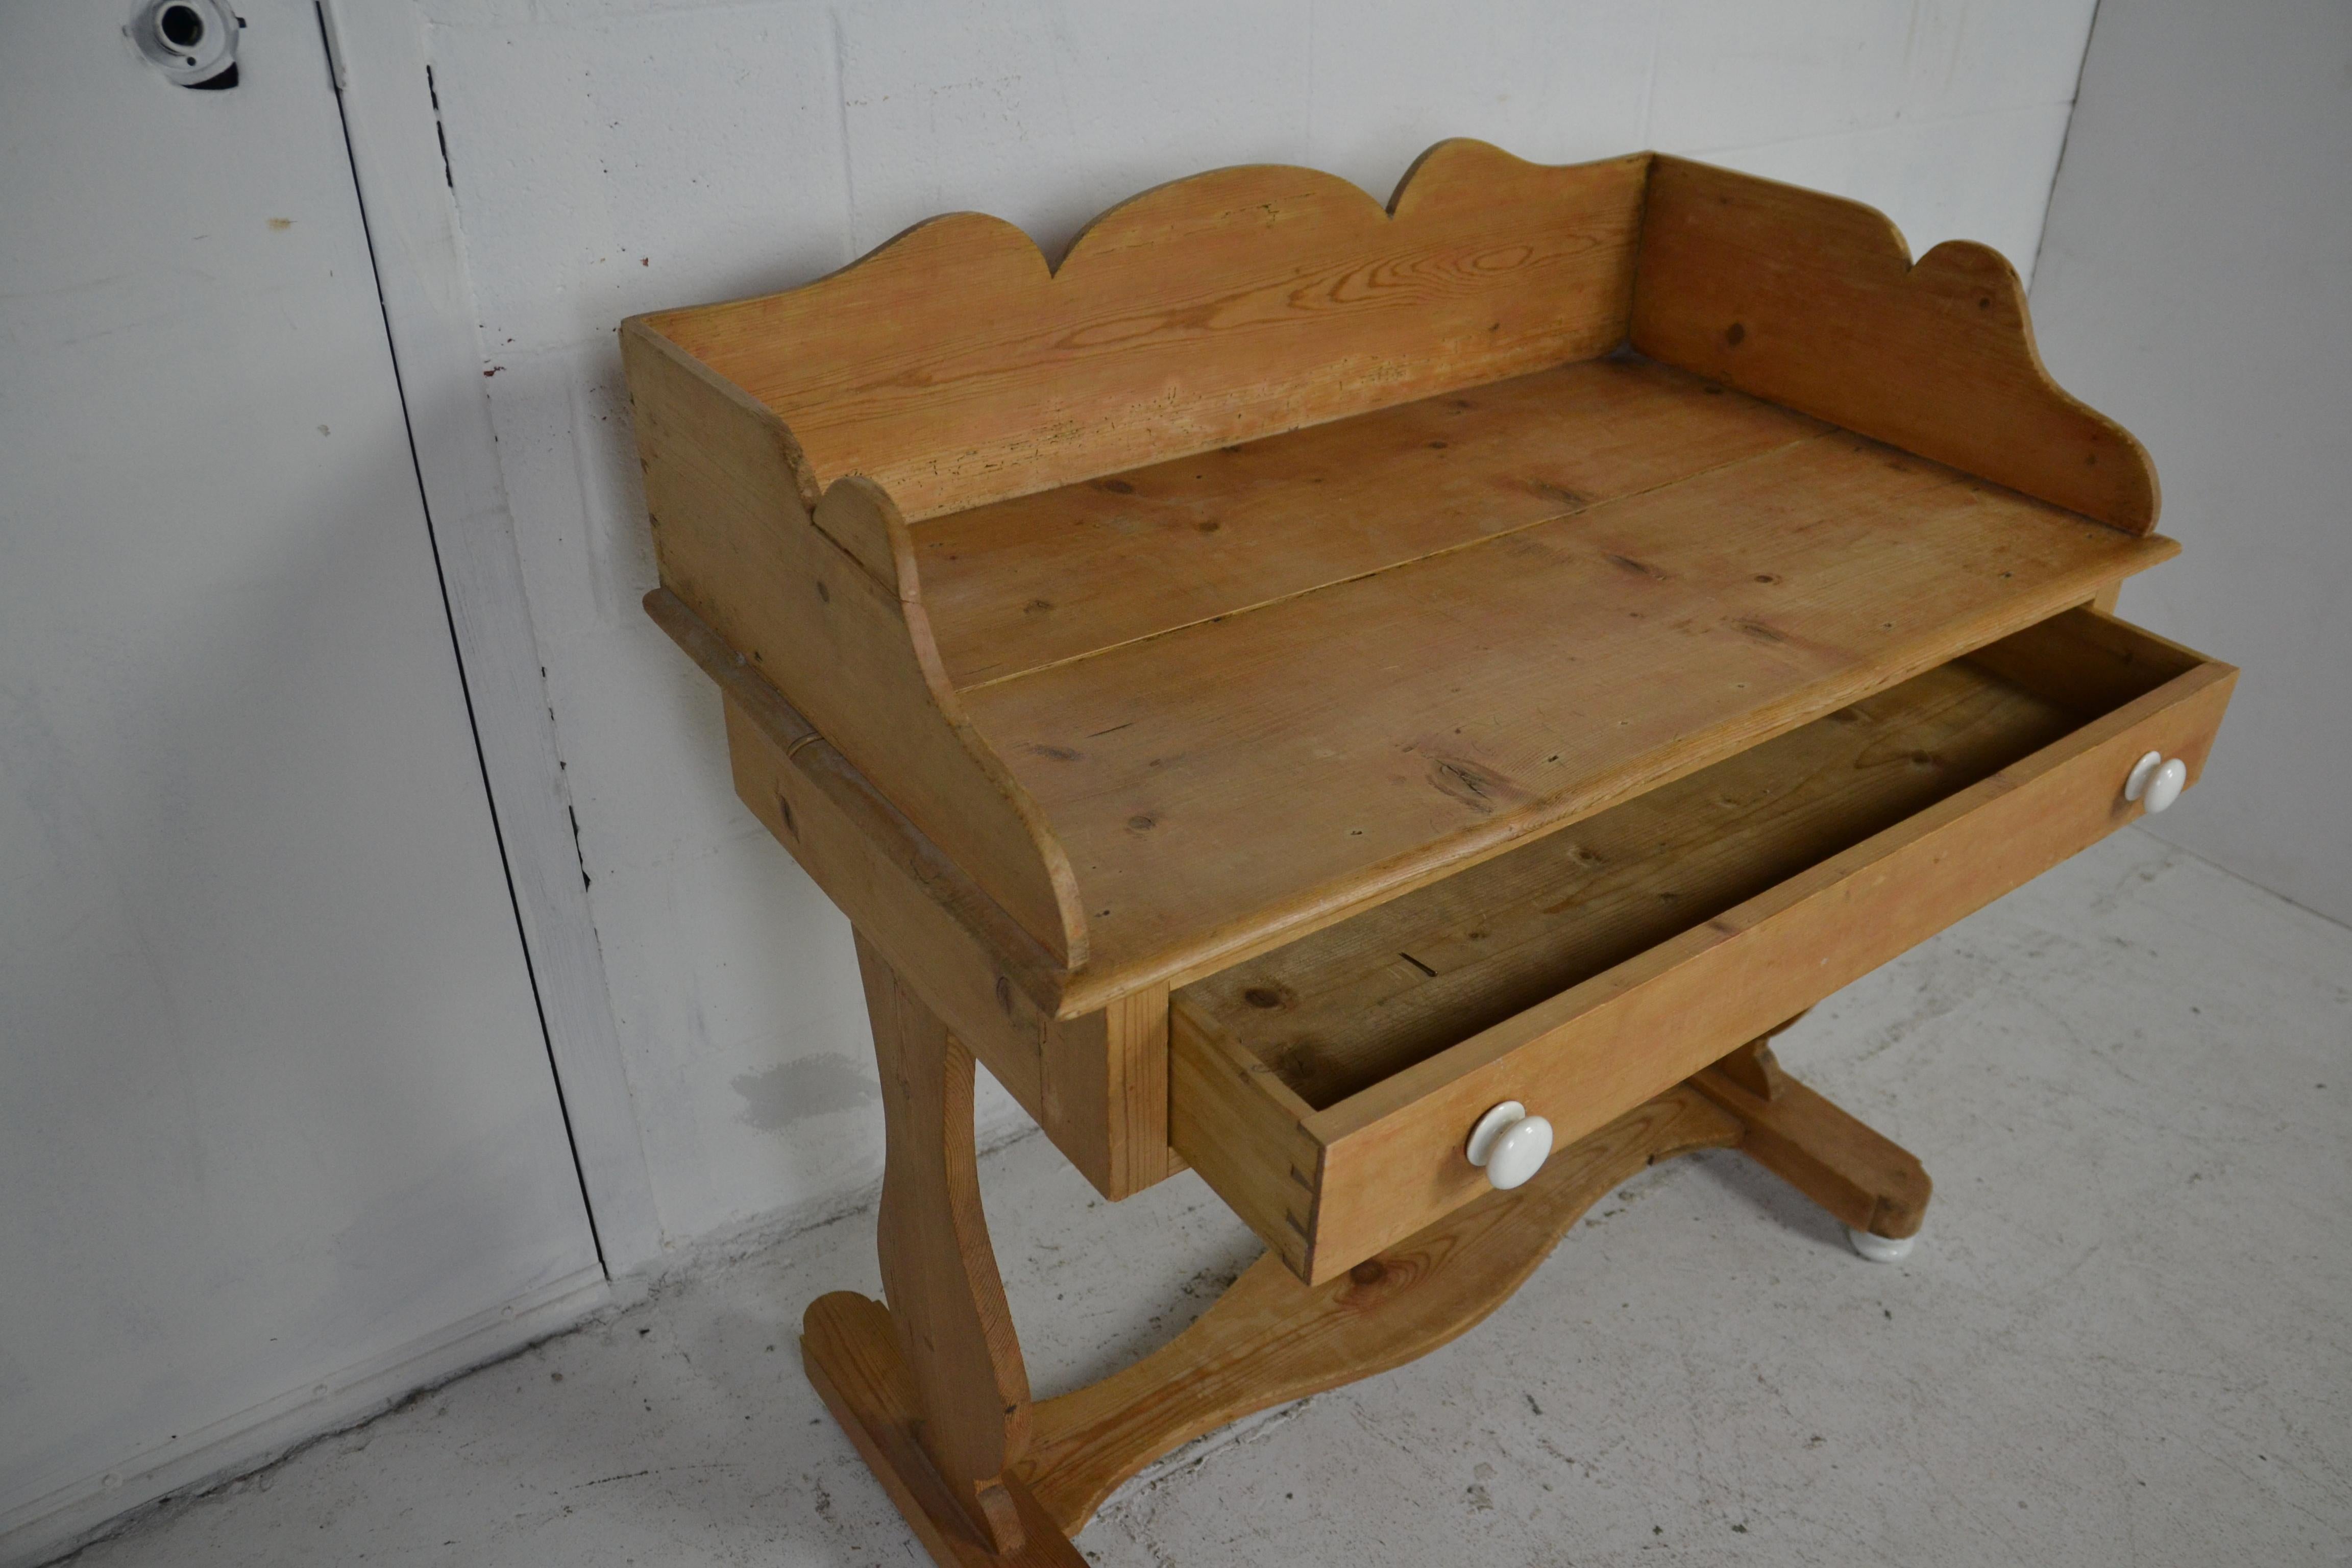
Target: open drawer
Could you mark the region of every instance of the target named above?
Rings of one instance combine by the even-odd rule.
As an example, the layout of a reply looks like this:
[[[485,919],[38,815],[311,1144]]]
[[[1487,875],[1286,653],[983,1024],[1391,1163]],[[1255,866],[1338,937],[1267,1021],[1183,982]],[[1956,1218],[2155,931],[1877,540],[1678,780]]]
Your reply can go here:
[[[1561,1144],[1595,1130],[2141,814],[2125,789],[2137,762],[2151,751],[2199,775],[2237,672],[2086,607],[2070,611],[1730,758],[1177,991],[1171,1004],[1170,1142],[1302,1279],[1319,1285],[1488,1189],[1464,1152],[1469,1129],[1488,1108],[1510,1100],[1549,1120]]]

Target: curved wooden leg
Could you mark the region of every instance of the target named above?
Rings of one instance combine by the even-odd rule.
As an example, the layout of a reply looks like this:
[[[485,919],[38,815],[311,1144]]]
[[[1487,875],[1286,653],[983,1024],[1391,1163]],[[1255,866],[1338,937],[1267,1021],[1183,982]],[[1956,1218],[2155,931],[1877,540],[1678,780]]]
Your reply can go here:
[[[880,1303],[855,1291],[828,1293],[811,1303],[804,1316],[802,1344],[806,1374],[932,1559],[943,1568],[1084,1568],[1085,1560],[1018,1479],[1003,1483],[1024,1528],[1021,1545],[1003,1553],[982,1542],[916,1436],[920,1422],[916,1394],[890,1312]]]
[[[1928,1188],[1916,1160],[1782,1072],[1763,1037],[1556,1154],[1526,1187],[1483,1196],[1325,1286],[1309,1289],[1274,1257],[1262,1258],[1189,1329],[1132,1366],[1035,1408],[982,1214],[971,1134],[972,1058],[861,936],[858,945],[882,1074],[889,1142],[878,1239],[888,1308],[851,1292],[820,1297],[804,1317],[803,1350],[809,1376],[937,1563],[948,1568],[1083,1568],[1071,1539],[1118,1484],[1173,1448],[1249,1413],[1400,1366],[1464,1333],[1511,1295],[1591,1203],[1649,1163],[1697,1148],[1739,1146],[1857,1227],[1896,1237],[1916,1229]]]
[[[888,1311],[856,1295],[830,1295],[813,1304],[804,1321],[803,1355],[809,1375],[939,1563],[1077,1565],[1085,1561],[1008,1473],[1027,1448],[1031,1400],[1025,1369],[986,1230],[976,1173],[972,1121],[973,1058],[861,936],[857,947],[874,1033],[886,1113],[887,1164],[877,1236]]]
[[[1199,1319],[1170,1342],[1120,1372],[1036,1407],[1036,1442],[1020,1471],[1031,1493],[1065,1531],[1075,1534],[1118,1484],[1174,1447],[1253,1412],[1376,1374],[1423,1356],[1469,1330],[1512,1296],[1591,1205],[1646,1166],[1681,1152],[1738,1143],[1739,1123],[1688,1088],[1676,1088],[1554,1154],[1537,1176],[1519,1190],[1487,1194],[1321,1287],[1307,1287],[1272,1253],[1262,1257]]]

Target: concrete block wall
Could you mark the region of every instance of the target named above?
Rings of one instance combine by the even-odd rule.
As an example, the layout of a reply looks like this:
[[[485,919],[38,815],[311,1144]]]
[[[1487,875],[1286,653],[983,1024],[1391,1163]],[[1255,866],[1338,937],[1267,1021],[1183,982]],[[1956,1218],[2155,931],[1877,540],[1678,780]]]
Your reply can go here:
[[[2069,114],[2094,0],[1500,0],[1487,5],[1212,0],[1183,5],[1041,0],[758,0],[726,5],[419,0],[481,333],[482,363],[629,1079],[666,1244],[674,1247],[844,1201],[878,1175],[879,1116],[846,926],[731,796],[715,695],[636,607],[655,580],[613,330],[630,312],[780,289],[819,276],[936,211],[974,207],[1011,218],[1053,252],[1097,210],[1143,187],[1221,163],[1288,161],[1337,172],[1384,198],[1416,153],[1445,135],[1478,135],[1530,159],[1568,163],[1654,146],[1860,197],[1889,211],[1919,251],[1948,237],[1987,240],[2030,271]],[[1001,1131],[1020,1115],[1000,1093],[982,1111]]]

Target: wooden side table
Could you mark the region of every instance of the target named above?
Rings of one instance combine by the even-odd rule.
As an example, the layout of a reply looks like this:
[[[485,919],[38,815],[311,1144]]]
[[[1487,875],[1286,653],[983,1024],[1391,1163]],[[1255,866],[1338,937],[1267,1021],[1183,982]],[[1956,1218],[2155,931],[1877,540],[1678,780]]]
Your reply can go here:
[[[2106,614],[2120,579],[2165,559],[2152,468],[2129,434],[2055,388],[2036,359],[2015,273],[1984,247],[1948,243],[1915,263],[1883,216],[1857,205],[1657,154],[1554,169],[1450,141],[1417,162],[1386,210],[1333,177],[1280,166],[1216,171],[1145,193],[1098,218],[1055,266],[1011,226],[972,214],[937,218],[804,289],[631,320],[622,331],[662,578],[646,608],[721,688],[738,794],[855,923],[887,1116],[881,1302],[835,1293],[809,1306],[803,1343],[809,1376],[940,1563],[1082,1563],[1069,1541],[1122,1479],[1239,1415],[1399,1365],[1460,1334],[1510,1295],[1589,1204],[1643,1166],[1692,1148],[1740,1147],[1835,1214],[1867,1257],[1899,1255],[1922,1224],[1929,1182],[1916,1160],[1782,1072],[1768,1040],[1814,1002],[2144,812],[2164,809],[2200,771],[2236,672]],[[1260,1235],[1268,1251],[1198,1322],[1137,1364],[1077,1392],[1034,1403],[982,1214],[971,1125],[974,1062],[984,1063],[1108,1199],[1191,1166]]]

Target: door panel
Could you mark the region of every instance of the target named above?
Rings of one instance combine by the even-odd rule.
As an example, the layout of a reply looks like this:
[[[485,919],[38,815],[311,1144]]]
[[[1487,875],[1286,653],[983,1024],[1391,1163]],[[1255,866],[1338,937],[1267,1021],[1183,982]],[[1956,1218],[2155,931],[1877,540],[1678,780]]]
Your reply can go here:
[[[185,1435],[304,1392],[596,1266],[476,754],[315,11],[300,0],[243,0],[237,85],[195,91],[169,83],[123,37],[124,4],[0,6],[0,1531],[108,1469],[135,1474]]]

